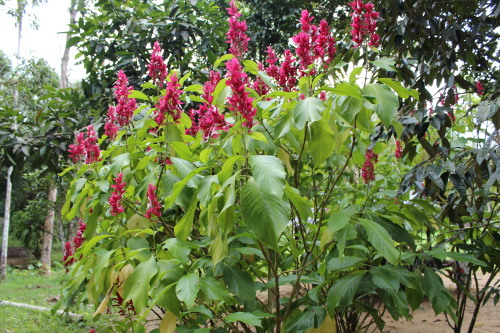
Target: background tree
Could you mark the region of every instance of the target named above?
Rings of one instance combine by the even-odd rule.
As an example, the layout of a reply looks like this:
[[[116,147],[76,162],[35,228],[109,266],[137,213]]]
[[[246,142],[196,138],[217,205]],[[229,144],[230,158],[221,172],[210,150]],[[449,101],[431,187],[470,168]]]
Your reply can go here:
[[[181,74],[191,70],[193,80],[205,77],[200,71],[209,61],[213,61],[227,49],[224,39],[225,28],[219,23],[225,21],[224,14],[213,3],[205,1],[178,1],[166,0],[159,3],[135,0],[124,2],[94,1],[71,28],[72,38],[68,41],[68,46],[76,45],[88,76],[81,83],[87,97],[95,102],[94,108],[106,112],[111,96],[111,89],[116,79],[116,70],[124,70],[133,86],[139,86],[145,82],[148,57],[155,41],[159,41],[164,46],[163,55],[172,67],[178,68]]]

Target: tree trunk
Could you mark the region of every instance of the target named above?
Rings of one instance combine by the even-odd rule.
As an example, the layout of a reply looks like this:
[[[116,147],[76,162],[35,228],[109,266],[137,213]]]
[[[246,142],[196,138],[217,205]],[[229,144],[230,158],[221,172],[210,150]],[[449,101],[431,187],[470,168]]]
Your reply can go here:
[[[18,0],[17,16],[16,18],[17,22],[18,34],[18,40],[16,56],[16,69],[18,69],[20,65],[21,55],[21,47],[23,23],[24,14],[26,9],[26,0]],[[13,92],[13,102],[15,107],[17,107],[19,100],[18,82],[18,78],[16,74],[15,88]]]
[[[8,244],[9,226],[10,220],[10,216],[11,194],[12,190],[11,175],[13,170],[13,166],[9,166],[7,173],[7,183],[5,203],[5,212],[3,228],[2,241],[2,249],[0,259],[0,281],[5,281],[6,279],[7,260]]]
[[[57,186],[54,184],[52,184],[48,194],[49,208],[44,224],[43,238],[42,242],[41,261],[41,273],[45,275],[49,275],[51,271],[51,256],[52,246],[53,230],[55,211],[54,212],[57,195]]]
[[[63,55],[61,62],[61,72],[59,88],[63,89],[68,88],[69,84],[68,77],[68,68],[70,51],[70,47],[66,46],[71,37],[71,33],[67,33],[66,38],[66,43]],[[71,0],[70,5],[69,11],[70,15],[70,19],[69,23],[70,25],[75,23],[77,12],[78,14],[77,4],[77,0]]]

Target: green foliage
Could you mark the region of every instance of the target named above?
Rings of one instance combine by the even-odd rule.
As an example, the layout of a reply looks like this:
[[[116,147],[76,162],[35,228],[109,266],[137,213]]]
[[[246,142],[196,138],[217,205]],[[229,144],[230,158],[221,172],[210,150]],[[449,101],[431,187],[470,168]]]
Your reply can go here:
[[[240,330],[262,332],[285,329],[307,330],[321,325],[328,313],[340,331],[353,332],[368,324],[383,329],[382,313],[385,308],[394,319],[405,318],[428,296],[436,314],[444,312],[456,317],[457,304],[436,272],[445,257],[468,262],[472,268],[498,273],[497,194],[498,183],[495,138],[497,103],[489,94],[482,105],[480,115],[488,124],[474,122],[469,111],[443,106],[429,114],[423,107],[408,115],[405,107],[417,105],[416,93],[377,68],[400,75],[395,58],[381,57],[362,47],[337,56],[354,63],[334,62],[328,66],[317,66],[315,75],[303,75],[292,92],[283,91],[271,78],[270,92],[263,96],[247,87],[257,113],[254,126],[248,130],[241,115],[229,110],[228,98],[232,93],[228,80],[220,80],[212,95],[214,104],[232,127],[205,140],[200,133],[193,136],[184,133],[194,124],[185,111],[203,101],[199,86],[184,79],[181,98],[186,107],[178,122],[168,118],[167,124],[154,128],[155,103],[164,92],[148,83],[132,93],[141,104],[130,125],[122,127],[115,141],[103,136],[99,143],[105,148],[99,161],[76,168],[62,213],[69,219],[79,217],[87,222],[86,243],[75,253],[76,262],[68,278],[65,303],[93,303],[101,314],[110,300],[123,298],[122,309],[126,307],[124,330],[140,328],[150,311],[160,306],[168,321],[176,320],[177,330],[187,332]],[[108,208],[118,172],[126,183],[123,199],[124,212],[113,216]],[[161,216],[145,218],[151,184],[162,207]],[[254,81],[258,74],[253,62],[245,61],[245,72]],[[403,157],[395,158],[395,139],[404,143]],[[374,163],[374,180],[365,179],[370,163]],[[463,138],[475,130],[488,137]],[[356,60],[365,58],[365,70],[358,68]],[[224,55],[215,64],[219,65],[233,57]],[[455,122],[445,113],[452,112],[461,119]],[[144,66],[133,69],[143,75]],[[130,304],[137,313],[131,316]]]

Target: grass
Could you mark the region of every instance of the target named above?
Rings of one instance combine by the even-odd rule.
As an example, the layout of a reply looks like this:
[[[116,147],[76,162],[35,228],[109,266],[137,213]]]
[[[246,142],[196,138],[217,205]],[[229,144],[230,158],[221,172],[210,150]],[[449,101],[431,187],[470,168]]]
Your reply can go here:
[[[54,271],[50,277],[41,276],[36,269],[30,269],[26,270],[9,270],[7,274],[7,281],[0,283],[0,299],[5,300],[50,308],[54,305],[60,294],[61,288],[61,281],[65,272],[61,269]],[[0,306],[0,333],[32,333],[36,332],[53,333],[85,333],[94,327],[99,333],[99,328],[92,324],[91,315],[91,309],[86,313],[82,313],[87,321],[77,322],[73,322],[58,316],[52,316],[50,312],[44,312],[22,308],[9,306]]]

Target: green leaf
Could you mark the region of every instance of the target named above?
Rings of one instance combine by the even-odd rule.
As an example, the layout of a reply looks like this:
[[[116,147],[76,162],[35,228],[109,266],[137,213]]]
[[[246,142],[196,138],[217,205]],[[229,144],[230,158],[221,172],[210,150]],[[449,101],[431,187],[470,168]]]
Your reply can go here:
[[[312,124],[310,128],[311,129],[310,133],[311,137],[308,147],[313,161],[313,165],[316,167],[320,166],[334,151],[335,147],[335,139],[334,134],[327,121],[328,120],[324,118],[319,121]]]
[[[224,183],[233,173],[233,168],[235,163],[239,160],[243,159],[243,157],[239,155],[232,155],[225,161],[221,171],[217,174],[220,183]]]
[[[180,220],[174,227],[174,232],[177,239],[183,240],[187,239],[191,231],[193,223],[194,216],[198,202],[197,193],[195,193],[191,199],[189,207]]]
[[[338,84],[333,88],[326,87],[322,87],[322,90],[325,90],[330,91],[337,95],[342,96],[348,96],[356,98],[361,100],[363,98],[362,95],[361,91],[358,85],[350,83],[343,82]]]
[[[202,277],[200,280],[200,284],[201,290],[209,300],[222,301],[226,301],[230,300],[229,292],[222,283],[211,277]]]
[[[349,82],[350,84],[354,84],[356,82],[357,78],[358,75],[363,71],[364,67],[361,66],[361,67],[354,68],[349,77]]]
[[[359,219],[359,222],[362,224],[366,231],[369,241],[379,253],[391,263],[396,266],[399,261],[399,253],[395,247],[392,239],[387,231],[381,226],[377,223],[370,220],[363,219]]]
[[[455,252],[446,252],[443,248],[439,247],[437,247],[428,252],[428,254],[440,260],[444,260],[447,257],[460,262],[468,262],[475,265],[482,266],[486,266],[488,265],[484,262],[478,259],[472,255],[467,253]]]
[[[254,326],[262,327],[261,321],[258,317],[251,313],[247,312],[235,312],[223,318],[224,320],[225,321],[230,323],[237,322],[241,322]]]
[[[208,168],[206,167],[200,167],[190,172],[180,181],[174,184],[173,188],[172,193],[170,196],[165,199],[164,208],[165,209],[167,209],[171,207],[174,203],[187,183],[196,175]]]
[[[345,227],[349,222],[352,216],[355,212],[353,209],[345,209],[342,211],[338,211],[331,214],[329,219],[328,222],[328,228],[331,232],[335,232]]]
[[[176,238],[169,238],[163,242],[163,248],[167,248],[173,257],[177,259],[181,262],[183,263],[187,263],[189,259],[189,255],[191,251],[190,248],[189,243],[183,241]]]
[[[379,59],[374,61],[370,61],[372,64],[376,66],[384,69],[387,71],[397,72],[396,71],[395,66],[396,60],[393,58],[385,57],[383,57]]]
[[[417,100],[419,99],[419,95],[417,90],[404,88],[400,82],[389,78],[378,78],[379,81],[393,89],[400,97],[405,99],[411,96]]]
[[[252,132],[248,134],[250,135],[249,136],[255,140],[265,142],[267,143],[267,139],[265,135],[263,133],[257,132]]]
[[[171,142],[170,145],[174,150],[176,154],[176,156],[188,161],[192,161],[193,154],[186,143],[176,141],[178,142]]]
[[[227,256],[228,252],[228,247],[227,240],[224,240],[220,234],[217,234],[217,235],[209,249],[209,252],[212,258],[212,264],[214,267]]]
[[[126,279],[124,285],[124,301],[132,300],[137,311],[139,313],[145,308],[147,304],[149,291],[150,287],[149,282],[155,276],[158,271],[156,261],[154,256],[151,256],[147,261],[140,263]]]
[[[426,266],[424,269],[424,288],[428,296],[436,315],[443,312],[447,310],[451,303],[451,296],[448,290],[444,286],[442,280],[436,272]]]
[[[372,275],[372,280],[374,284],[378,287],[382,289],[390,289],[396,291],[399,289],[400,285],[399,277],[398,276],[393,269],[389,269],[385,266],[378,267],[373,267],[369,270]]]
[[[249,273],[241,270],[238,267],[224,264],[222,268],[223,274],[223,278],[225,283],[228,287],[232,294],[245,300],[248,302],[255,302],[256,289],[251,276]]]
[[[328,271],[337,271],[352,270],[353,266],[354,267],[360,266],[358,265],[365,260],[364,258],[348,256],[345,256],[341,258],[335,257],[333,258],[328,262],[327,267]]]
[[[286,197],[290,200],[297,211],[301,219],[305,221],[312,215],[312,206],[310,202],[307,197],[302,197],[297,189],[293,188],[286,183],[285,189],[285,193]]]
[[[254,155],[249,158],[249,162],[252,172],[253,178],[261,190],[278,196],[282,196],[284,191],[286,174],[284,170],[284,165],[277,157],[266,155]]]
[[[378,103],[372,106],[373,109],[379,118],[387,128],[395,118],[397,110],[399,106],[399,101],[397,96],[392,92],[390,88],[385,85],[377,84],[369,84],[363,88],[363,94],[373,96],[377,99]]]
[[[125,166],[129,166],[130,162],[130,153],[124,153],[112,158],[112,162],[110,168],[110,172],[114,175],[115,175],[125,168]]]
[[[327,308],[329,313],[331,317],[334,317],[336,307],[344,308],[353,302],[354,297],[358,289],[362,279],[365,274],[365,271],[356,271],[338,280],[330,289],[327,295]]]
[[[244,221],[252,233],[256,235],[258,239],[272,248],[277,250],[278,242],[278,238],[285,229],[289,222],[290,208],[289,204],[281,196],[277,196],[266,191],[262,191],[253,178],[250,178],[241,189],[241,208]]]
[[[200,279],[198,275],[193,273],[190,273],[180,278],[175,288],[176,294],[179,300],[185,303],[186,307],[189,308],[193,307],[199,291],[200,289]]]
[[[132,90],[129,96],[127,97],[132,98],[143,100],[149,101],[150,100],[148,96],[142,92],[141,91],[133,90]]]
[[[215,61],[213,66],[215,70],[222,62],[223,62],[228,60],[234,58],[234,55],[230,54],[226,54],[222,56]]]
[[[321,119],[321,114],[324,108],[324,104],[320,99],[313,97],[308,97],[298,102],[293,110],[293,118],[297,128],[300,130],[302,130],[307,122],[312,123],[317,121]]]

